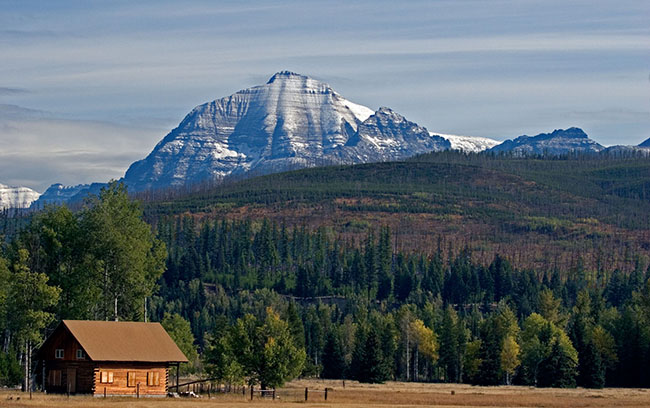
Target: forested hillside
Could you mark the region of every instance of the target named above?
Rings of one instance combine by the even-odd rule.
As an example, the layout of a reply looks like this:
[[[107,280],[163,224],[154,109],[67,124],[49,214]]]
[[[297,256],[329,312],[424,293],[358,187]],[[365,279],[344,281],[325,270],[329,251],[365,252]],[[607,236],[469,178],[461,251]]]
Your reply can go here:
[[[0,261],[2,318],[4,338],[0,377],[4,383],[20,380],[20,367],[31,364],[25,355],[39,343],[58,319],[97,318],[148,319],[161,321],[195,363],[187,369],[231,383],[247,382],[275,386],[296,375],[380,382],[390,379],[570,387],[650,386],[650,285],[648,281],[650,162],[636,158],[568,157],[557,159],[519,159],[446,153],[422,156],[407,162],[313,169],[257,178],[212,188],[199,188],[191,195],[144,201],[143,212],[115,183],[79,211],[52,207],[27,219],[5,219],[7,238]],[[18,295],[26,281],[39,295],[39,303],[22,304]],[[23,320],[18,310],[34,310],[39,319]]]
[[[146,198],[145,211],[148,220],[154,224],[162,217],[188,214],[197,220],[226,218],[259,220],[265,218],[290,226],[305,226],[310,229],[326,226],[346,238],[361,240],[372,229],[390,225],[394,247],[408,252],[413,251],[430,256],[436,251],[439,237],[456,249],[470,247],[475,260],[487,263],[498,253],[517,263],[521,267],[548,268],[550,263],[562,269],[574,268],[580,262],[591,267],[629,270],[635,266],[630,252],[649,254],[650,248],[650,161],[643,157],[599,156],[573,156],[550,159],[530,157],[526,158],[441,152],[416,157],[409,161],[319,168],[277,174],[216,186],[198,186],[193,193],[167,198],[162,194]]]

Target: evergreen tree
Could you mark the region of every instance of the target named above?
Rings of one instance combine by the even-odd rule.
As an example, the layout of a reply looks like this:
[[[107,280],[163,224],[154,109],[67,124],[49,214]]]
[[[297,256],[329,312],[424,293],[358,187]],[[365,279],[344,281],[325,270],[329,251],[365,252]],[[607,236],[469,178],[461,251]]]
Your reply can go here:
[[[445,381],[450,382],[459,382],[461,375],[461,367],[464,342],[464,330],[456,312],[449,304],[444,312],[442,322],[440,329],[439,344],[439,359],[438,363],[443,369],[445,373]]]
[[[540,363],[538,379],[538,386],[543,387],[567,388],[576,387],[577,363],[574,359],[560,343],[560,339],[556,339],[553,343],[549,355]]]
[[[484,385],[496,385],[500,384],[502,376],[501,367],[501,357],[502,341],[496,328],[494,316],[483,323],[481,331],[481,344],[480,355],[481,363],[476,378],[477,384]]]
[[[593,342],[589,342],[586,346],[583,352],[579,357],[579,367],[583,370],[579,372],[580,385],[586,388],[603,388],[605,384],[605,367],[602,361],[600,354],[595,346]]]
[[[323,369],[321,375],[322,378],[331,379],[337,379],[346,378],[346,365],[344,351],[338,335],[335,331],[330,331],[327,336],[327,340],[324,347],[322,359]]]

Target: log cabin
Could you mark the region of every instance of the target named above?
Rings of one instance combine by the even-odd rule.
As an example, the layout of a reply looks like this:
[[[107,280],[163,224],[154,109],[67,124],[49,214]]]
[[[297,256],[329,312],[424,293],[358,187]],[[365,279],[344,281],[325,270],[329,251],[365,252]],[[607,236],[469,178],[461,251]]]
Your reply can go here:
[[[97,396],[167,396],[170,368],[189,361],[159,323],[63,320],[46,340],[37,353],[40,374],[44,390],[49,393],[92,394]]]

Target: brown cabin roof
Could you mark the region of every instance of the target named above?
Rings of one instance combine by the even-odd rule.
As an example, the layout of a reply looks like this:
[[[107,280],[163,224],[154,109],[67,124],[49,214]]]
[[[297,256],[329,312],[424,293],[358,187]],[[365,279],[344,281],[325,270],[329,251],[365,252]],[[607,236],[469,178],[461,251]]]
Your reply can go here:
[[[165,330],[160,323],[97,321],[63,320],[62,325],[66,327],[79,343],[91,360],[96,361],[145,362],[189,362],[185,356]]]

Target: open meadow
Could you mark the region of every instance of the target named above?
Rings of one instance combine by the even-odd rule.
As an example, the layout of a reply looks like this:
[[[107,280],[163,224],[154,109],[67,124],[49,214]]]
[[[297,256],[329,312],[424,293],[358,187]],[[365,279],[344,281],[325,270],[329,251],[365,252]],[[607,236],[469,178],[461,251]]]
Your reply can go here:
[[[291,406],[314,407],[361,407],[370,406],[393,407],[540,407],[650,407],[650,389],[618,389],[610,388],[601,390],[573,389],[540,389],[516,386],[480,387],[461,384],[439,384],[388,382],[384,384],[370,385],[347,381],[344,389],[341,381],[309,381],[293,381],[278,392],[279,398],[274,401],[270,398],[261,399],[257,397],[251,402],[248,392],[246,397],[239,394],[220,394],[212,397],[171,399],[97,398],[86,396],[63,396],[34,393],[33,400],[28,400],[30,395],[6,390],[0,391],[0,407],[139,407],[143,408],[164,407],[228,407],[232,406],[253,407],[280,407]],[[313,392],[327,388],[333,390],[328,393],[328,400],[324,402],[323,393]],[[304,387],[309,387],[310,391],[309,402],[304,401]]]

